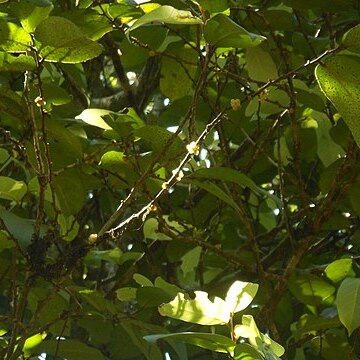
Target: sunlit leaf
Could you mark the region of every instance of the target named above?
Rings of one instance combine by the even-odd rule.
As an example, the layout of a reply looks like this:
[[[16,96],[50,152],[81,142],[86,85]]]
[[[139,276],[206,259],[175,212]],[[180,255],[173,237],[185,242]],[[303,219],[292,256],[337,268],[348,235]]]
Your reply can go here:
[[[226,296],[225,301],[229,308],[232,314],[243,310],[251,303],[255,296],[260,285],[257,284],[239,281],[235,281],[231,286],[228,291]]]
[[[178,293],[174,300],[169,303],[166,303],[159,306],[159,311],[162,316],[166,316],[185,321],[205,325],[209,325],[226,324],[230,318],[230,312],[225,301],[216,296],[213,301],[209,300],[208,293],[200,291],[195,291],[195,298],[193,299],[182,293]]]

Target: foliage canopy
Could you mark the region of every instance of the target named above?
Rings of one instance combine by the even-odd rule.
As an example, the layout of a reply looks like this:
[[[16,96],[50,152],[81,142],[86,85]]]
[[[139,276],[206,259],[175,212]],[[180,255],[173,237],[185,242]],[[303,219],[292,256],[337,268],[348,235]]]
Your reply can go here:
[[[0,357],[7,360],[24,359],[113,360],[160,359],[225,359],[357,359],[360,355],[360,278],[359,274],[360,228],[359,148],[360,144],[360,3],[356,0],[155,0],[150,2],[127,0],[1,0],[0,11]]]

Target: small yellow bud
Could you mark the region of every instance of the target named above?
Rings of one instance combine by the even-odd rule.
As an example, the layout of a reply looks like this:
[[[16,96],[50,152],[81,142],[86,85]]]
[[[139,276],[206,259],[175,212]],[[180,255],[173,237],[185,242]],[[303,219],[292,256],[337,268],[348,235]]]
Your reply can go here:
[[[230,102],[231,108],[235,111],[239,110],[241,106],[241,103],[240,99],[231,99]]]
[[[88,241],[90,245],[92,245],[96,244],[98,237],[98,235],[96,234],[90,234],[88,238]]]
[[[189,153],[193,155],[198,155],[200,151],[200,146],[194,141],[190,143],[191,144],[186,145],[186,148],[188,152]]]
[[[169,183],[167,182],[163,182],[162,185],[162,189],[166,190],[167,189],[169,188]]]
[[[155,204],[151,204],[148,208],[149,211],[151,212],[155,212],[159,209],[158,208]]]

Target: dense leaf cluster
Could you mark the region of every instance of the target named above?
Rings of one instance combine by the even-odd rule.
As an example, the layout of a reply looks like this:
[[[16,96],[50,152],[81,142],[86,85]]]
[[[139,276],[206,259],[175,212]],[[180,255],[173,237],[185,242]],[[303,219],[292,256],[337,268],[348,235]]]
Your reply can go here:
[[[360,111],[360,3],[356,0],[163,0],[145,1],[123,0],[1,0],[0,7],[0,359],[137,360],[230,358],[235,359],[357,359],[360,355],[360,278],[359,274],[360,226],[360,124],[358,118]]]

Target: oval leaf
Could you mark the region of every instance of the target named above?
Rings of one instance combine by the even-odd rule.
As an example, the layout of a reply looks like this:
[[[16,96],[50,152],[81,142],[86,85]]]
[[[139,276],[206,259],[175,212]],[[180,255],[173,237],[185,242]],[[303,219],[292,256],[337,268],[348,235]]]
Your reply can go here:
[[[26,184],[22,181],[17,181],[9,177],[0,176],[0,198],[4,199],[11,200],[18,202],[22,199],[27,192],[27,188]]]
[[[139,18],[130,28],[129,31],[135,30],[141,26],[146,25],[157,23],[175,24],[182,25],[189,25],[200,24],[202,23],[201,19],[193,16],[190,11],[178,10],[171,6],[165,5],[166,6],[161,6]]]
[[[210,19],[206,24],[204,34],[206,40],[212,45],[218,47],[226,47],[245,48],[254,47],[260,44],[263,40],[267,39],[263,36],[259,35],[249,32],[225,15],[219,14]]]
[[[334,105],[340,113],[348,126],[356,142],[360,147],[360,123],[358,120],[358,115],[360,112],[360,60],[357,56],[349,55],[337,55],[324,61],[324,63],[317,66],[315,72],[316,77],[321,89],[327,97]]]
[[[226,296],[225,301],[229,308],[232,314],[241,311],[247,307],[251,303],[255,296],[258,290],[259,286],[258,284],[251,283],[249,282],[235,281],[229,289]]]
[[[336,305],[341,323],[346,327],[350,336],[354,330],[360,326],[360,278],[346,278],[341,284],[338,291],[336,298]]]
[[[71,21],[62,17],[56,16],[51,16],[40,23],[37,27],[35,33],[35,37],[41,44],[40,49],[40,55],[48,62],[77,63],[84,62],[100,55],[103,49],[101,45],[85,37],[80,29]]]

